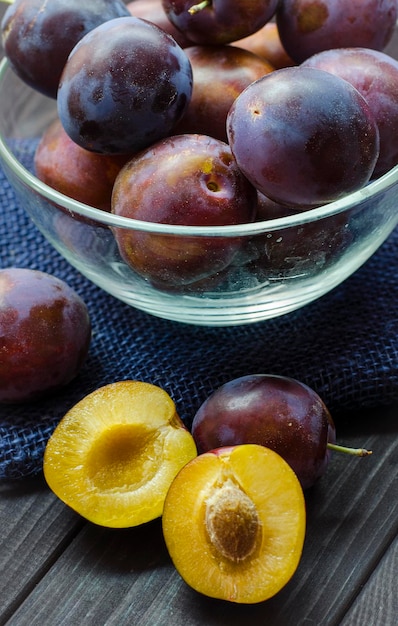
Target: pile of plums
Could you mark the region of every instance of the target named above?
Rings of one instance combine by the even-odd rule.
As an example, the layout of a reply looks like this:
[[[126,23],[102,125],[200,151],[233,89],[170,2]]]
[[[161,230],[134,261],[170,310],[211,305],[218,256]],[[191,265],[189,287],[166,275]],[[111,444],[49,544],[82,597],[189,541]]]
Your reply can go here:
[[[1,24],[4,51],[15,72],[32,87],[57,101],[58,125],[44,134],[35,159],[36,174],[44,182],[67,195],[118,215],[150,222],[196,226],[240,224],[288,215],[340,199],[390,170],[398,161],[398,62],[383,51],[392,36],[398,14],[398,0],[319,0],[315,4],[302,0],[258,0],[249,4],[244,0],[156,0],[64,2],[60,0],[17,0],[8,7]],[[210,237],[183,243],[177,237],[113,231],[121,258],[137,273],[158,287],[169,289],[205,289],[222,279],[224,270],[239,257],[241,242],[232,239],[228,245]],[[265,271],[281,271],[287,258],[311,256],[311,242],[318,236],[306,228],[291,231],[282,252],[260,238],[254,243],[258,264],[265,264]],[[330,233],[321,232],[323,239],[333,235],[332,247],[344,245],[347,229],[333,222]],[[96,195],[86,193],[99,182]]]

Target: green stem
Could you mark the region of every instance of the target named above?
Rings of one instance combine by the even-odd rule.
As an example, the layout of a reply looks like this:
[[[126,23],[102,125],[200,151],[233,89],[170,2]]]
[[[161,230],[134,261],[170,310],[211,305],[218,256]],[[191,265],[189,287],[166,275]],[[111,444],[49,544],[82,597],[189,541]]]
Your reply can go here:
[[[193,15],[199,12],[208,7],[212,5],[212,0],[203,0],[197,4],[193,5],[188,11],[189,14]]]
[[[330,443],[328,443],[327,448],[334,451],[341,452],[355,456],[361,457],[368,456],[372,454],[372,451],[360,448],[352,448],[339,445]]]

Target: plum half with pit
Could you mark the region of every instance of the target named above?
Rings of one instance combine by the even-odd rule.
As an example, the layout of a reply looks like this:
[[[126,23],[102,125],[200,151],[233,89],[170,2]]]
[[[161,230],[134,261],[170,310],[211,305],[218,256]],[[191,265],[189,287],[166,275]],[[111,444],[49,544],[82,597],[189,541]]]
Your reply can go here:
[[[57,98],[58,114],[64,129],[74,142],[90,151],[108,154],[131,154],[143,149],[169,134],[182,116],[190,100],[192,92],[192,69],[188,58],[183,50],[170,35],[154,24],[131,15],[109,21],[99,26],[83,37],[71,52],[61,77]]]
[[[248,2],[244,0],[162,0],[163,8],[170,21],[194,43],[208,45],[227,44],[252,34],[269,22],[275,13],[280,0],[259,0]]]
[[[87,355],[91,339],[91,325],[87,306],[79,295],[67,284],[58,278],[47,273],[32,269],[14,268],[0,269],[0,403],[20,403],[36,400],[61,388],[74,379],[80,370]]]
[[[116,178],[112,198],[112,212],[116,215],[144,221],[172,225],[213,227],[251,222],[256,218],[257,192],[239,170],[227,144],[209,136],[196,134],[187,134],[167,137],[133,157],[124,167]],[[230,264],[241,244],[239,237],[196,236],[173,232],[162,234],[130,229],[114,228],[115,237],[122,257],[131,268],[157,286],[165,288],[186,288],[218,274]]]
[[[310,56],[326,49],[350,47],[366,47],[378,50],[383,50],[392,38],[398,16],[398,5],[397,0],[284,0],[278,4],[276,15],[276,21],[281,41],[288,54],[299,64]]]
[[[56,98],[59,80],[69,54],[77,42],[89,31],[108,20],[130,15],[122,0],[53,0],[15,0],[6,8],[1,25],[2,42],[5,54],[17,75],[28,85],[49,97]]]
[[[370,180],[378,158],[380,141],[378,127],[368,103],[355,87],[343,79],[323,70],[298,66],[276,70],[252,83],[234,101],[227,118],[227,133],[231,149],[241,170],[257,189],[266,196],[279,203],[305,209],[331,202],[361,188]]]

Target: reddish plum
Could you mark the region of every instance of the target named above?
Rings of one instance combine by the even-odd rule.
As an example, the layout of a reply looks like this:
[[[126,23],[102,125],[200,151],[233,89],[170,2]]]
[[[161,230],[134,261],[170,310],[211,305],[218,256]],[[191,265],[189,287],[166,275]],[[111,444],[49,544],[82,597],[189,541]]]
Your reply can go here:
[[[115,179],[128,157],[124,155],[104,155],[91,152],[82,148],[72,141],[64,130],[60,122],[57,118],[43,134],[35,152],[34,164],[36,176],[43,182],[67,196],[76,200],[105,211],[111,211],[111,195]]]
[[[305,209],[336,200],[364,186],[371,178],[379,153],[379,134],[376,122],[368,104],[361,94],[347,81],[326,71],[299,66],[276,70],[252,83],[238,96],[231,108],[227,120],[227,132],[231,149],[241,170],[259,191],[276,202]]]
[[[398,5],[397,0],[284,0],[279,3],[276,15],[276,20],[281,41],[288,54],[299,64],[311,55],[326,49],[345,47],[365,47],[383,50],[390,40],[393,34],[398,15]]]
[[[35,400],[47,394],[54,392],[68,383],[77,375],[87,355],[91,338],[91,326],[87,307],[78,294],[63,281],[46,273],[24,268],[10,268],[0,270],[0,403],[19,403]]]
[[[159,142],[132,158],[121,171],[116,180],[112,200],[112,211],[117,215],[150,222],[191,226],[214,226],[251,222],[255,216],[257,196],[256,191],[239,170],[227,144],[208,136],[189,134],[170,137]],[[191,286],[217,274],[230,264],[241,244],[239,239],[231,238],[228,242],[224,238],[148,233],[120,228],[114,232],[122,257],[135,271],[160,287],[171,288]]]
[[[269,62],[246,50],[233,46],[192,46],[184,49],[191,63],[193,74],[193,87],[192,98],[182,119],[175,129],[175,133],[197,133],[210,135],[227,143],[226,126],[227,115],[236,97],[250,84],[255,80],[271,72],[273,68]]]
[[[1,25],[2,41],[5,54],[17,75],[30,86],[49,97],[56,98],[59,80],[68,56],[75,44],[89,31],[108,20],[130,15],[122,0],[67,0],[51,0],[15,0],[6,9]]]
[[[186,54],[170,35],[154,24],[142,19],[131,16],[108,21],[88,33],[72,50],[62,74],[57,98],[59,118],[71,139],[84,148],[95,152],[112,154],[135,153],[169,134],[184,113],[192,94],[192,69]]]

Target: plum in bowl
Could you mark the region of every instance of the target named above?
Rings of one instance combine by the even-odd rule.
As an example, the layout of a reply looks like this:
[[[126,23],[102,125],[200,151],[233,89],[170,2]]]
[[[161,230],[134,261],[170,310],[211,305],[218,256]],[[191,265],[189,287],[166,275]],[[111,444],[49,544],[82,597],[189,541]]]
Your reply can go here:
[[[398,166],[376,179],[335,201],[305,210],[282,209],[259,193],[258,215],[254,220],[249,206],[253,198],[253,192],[246,188],[243,213],[247,221],[215,222],[203,225],[147,221],[145,212],[131,216],[122,209],[113,212],[99,209],[72,198],[39,179],[35,173],[34,155],[43,133],[57,117],[57,102],[33,90],[15,75],[6,59],[0,65],[0,162],[19,200],[36,226],[67,261],[95,284],[113,296],[136,308],[162,318],[199,325],[226,326],[252,323],[288,313],[313,301],[337,286],[359,268],[382,244],[398,223],[396,200],[398,189]],[[220,183],[211,179],[207,191],[224,191],[225,179]],[[135,194],[133,174],[128,182]],[[236,187],[236,179],[229,184]],[[228,176],[239,174],[229,171]],[[193,190],[190,202],[197,191]]]

